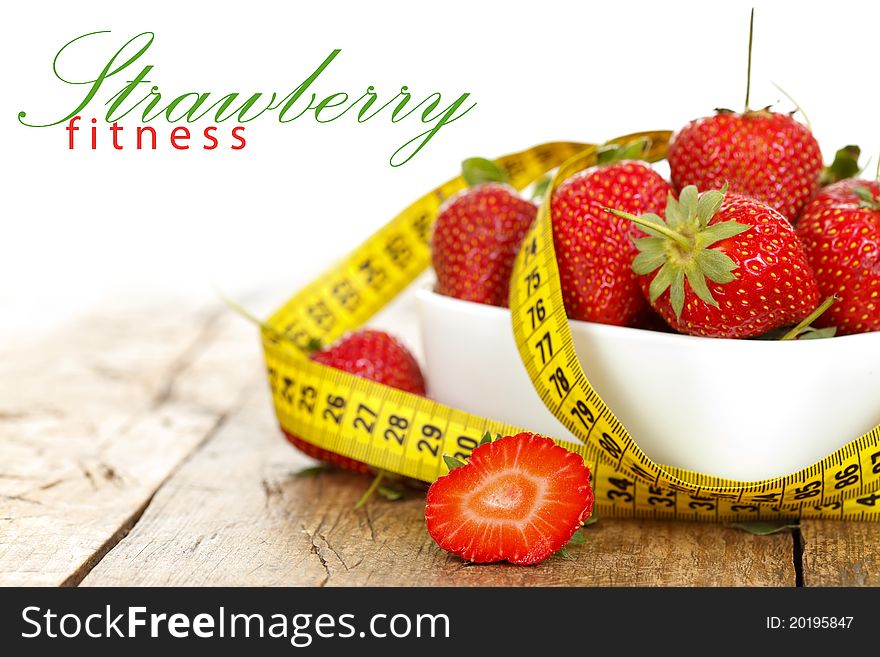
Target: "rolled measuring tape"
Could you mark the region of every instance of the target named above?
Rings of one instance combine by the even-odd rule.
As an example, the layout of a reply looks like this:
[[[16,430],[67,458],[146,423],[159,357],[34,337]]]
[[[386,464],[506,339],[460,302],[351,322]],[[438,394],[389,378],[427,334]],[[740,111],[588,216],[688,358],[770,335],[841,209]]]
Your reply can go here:
[[[520,190],[553,169],[557,170],[515,260],[510,287],[512,329],[519,352],[536,392],[549,410],[581,443],[559,442],[582,456],[592,472],[597,516],[744,522],[756,520],[809,517],[880,521],[880,425],[810,467],[780,478],[747,482],[718,478],[655,463],[640,448],[591,385],[576,355],[563,303],[554,249],[549,200],[558,184],[575,173],[595,164],[598,145],[555,141],[495,160],[507,173],[513,186]],[[430,234],[442,201],[467,186],[462,177],[455,177],[414,202],[341,261],[294,296],[262,326],[262,341],[275,410],[282,430],[322,448],[398,475],[430,482],[447,472],[443,454],[466,459],[485,433],[512,435],[525,429],[463,411],[316,363],[307,357],[316,340],[326,345],[360,326],[395,297],[431,264]],[[644,159],[652,162],[665,158],[670,131],[652,131],[623,136],[608,142],[621,145],[645,138],[650,145]]]

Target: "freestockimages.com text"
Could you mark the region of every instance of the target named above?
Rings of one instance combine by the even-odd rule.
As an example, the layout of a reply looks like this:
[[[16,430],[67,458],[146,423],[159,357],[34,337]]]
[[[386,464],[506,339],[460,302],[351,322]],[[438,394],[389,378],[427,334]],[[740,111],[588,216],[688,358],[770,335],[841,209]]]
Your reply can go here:
[[[408,163],[445,127],[460,119],[476,106],[467,91],[448,103],[440,92],[417,94],[404,85],[395,92],[382,92],[369,85],[361,93],[319,90],[319,77],[339,56],[342,50],[334,49],[288,94],[255,92],[248,95],[233,91],[222,95],[200,90],[169,94],[153,83],[154,65],[145,63],[146,55],[155,39],[155,33],[143,32],[126,41],[90,79],[70,79],[63,62],[88,40],[108,38],[109,31],[97,31],[78,36],[63,46],[54,57],[52,67],[55,77],[64,84],[82,86],[87,91],[75,107],[45,119],[33,120],[30,112],[19,111],[18,121],[29,128],[63,126],[66,132],[66,148],[71,149],[154,150],[164,144],[176,150],[228,148],[239,151],[247,146],[246,124],[260,117],[273,116],[284,125],[308,115],[321,124],[348,118],[363,124],[377,117],[393,123],[418,123],[420,131],[395,150],[388,161],[395,167]],[[163,120],[170,124],[180,124],[166,131],[148,124]],[[138,121],[142,125],[120,125],[125,116]],[[106,109],[88,112],[89,106],[102,101]],[[103,114],[104,126],[95,114]],[[204,125],[192,126],[200,120]]]

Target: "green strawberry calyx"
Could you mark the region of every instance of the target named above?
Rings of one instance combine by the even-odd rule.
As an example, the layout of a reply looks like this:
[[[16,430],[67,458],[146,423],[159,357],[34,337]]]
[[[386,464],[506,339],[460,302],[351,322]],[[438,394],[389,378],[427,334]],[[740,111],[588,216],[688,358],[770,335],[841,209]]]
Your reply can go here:
[[[462,176],[469,186],[472,187],[482,184],[489,183],[509,183],[509,178],[506,171],[494,161],[479,157],[465,159],[462,163]]]
[[[864,186],[857,186],[852,190],[859,197],[859,207],[865,209],[876,211],[880,211],[880,196],[875,198],[870,188],[866,185]]]
[[[837,151],[831,164],[824,167],[821,176],[821,181],[822,187],[845,179],[852,178],[860,174],[862,170],[859,166],[858,162],[861,152],[860,146],[855,145],[847,145]]]
[[[686,282],[700,300],[715,307],[720,306],[708,288],[706,279],[718,284],[725,284],[736,279],[732,272],[738,265],[725,253],[710,246],[748,230],[751,226],[731,220],[708,225],[719,209],[727,193],[727,185],[722,189],[699,193],[694,185],[683,188],[677,201],[670,193],[667,202],[665,220],[656,214],[649,213],[638,216],[610,208],[605,210],[617,216],[634,222],[648,237],[633,239],[639,252],[631,265],[637,275],[646,275],[658,271],[649,285],[649,296],[652,303],[669,288],[671,307],[679,319],[683,310]]]
[[[597,150],[597,165],[606,165],[626,160],[642,160],[649,149],[651,145],[651,140],[647,138],[643,138],[624,144],[611,143],[604,145]]]
[[[443,459],[445,464],[450,472],[455,469],[464,466],[468,464],[468,459],[463,460],[455,456],[451,456],[445,453],[444,452]],[[502,438],[503,437],[499,434],[492,435],[488,430],[482,437],[478,444],[478,447],[491,443]]]

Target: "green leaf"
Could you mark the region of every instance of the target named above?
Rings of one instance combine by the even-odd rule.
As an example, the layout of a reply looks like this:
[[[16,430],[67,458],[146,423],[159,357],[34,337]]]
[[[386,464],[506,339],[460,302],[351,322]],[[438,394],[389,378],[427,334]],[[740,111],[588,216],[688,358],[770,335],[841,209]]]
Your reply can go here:
[[[665,253],[665,245],[667,240],[663,238],[653,237],[641,237],[639,238],[632,238],[633,242],[639,251],[649,253],[660,252]]]
[[[377,489],[377,493],[381,495],[385,499],[391,501],[396,501],[402,499],[404,496],[404,491],[401,489],[385,486],[379,486]]]
[[[687,221],[687,212],[683,210],[680,203],[679,203],[670,192],[667,197],[666,212],[665,214],[667,223],[671,228],[678,229]]]
[[[444,462],[450,472],[455,469],[466,465],[466,463],[452,456],[445,454],[444,453],[443,458]]]
[[[493,161],[483,158],[476,157],[467,159],[462,162],[462,175],[469,186],[474,186],[489,182],[508,183],[508,177],[505,171]]]
[[[320,339],[315,337],[311,337],[308,342],[306,348],[306,352],[310,354],[320,351],[323,347],[322,343]]]
[[[531,196],[532,200],[537,201],[543,199],[552,181],[552,176],[545,176],[535,184]]]
[[[568,543],[567,542],[566,547],[574,545],[582,544],[586,542],[586,536],[582,530],[577,530],[572,536]]]
[[[677,317],[679,318],[683,309],[685,293],[684,287],[685,273],[679,269],[675,273],[670,290],[670,299],[671,305]]]
[[[687,221],[690,222],[696,219],[697,215],[698,191],[696,186],[692,185],[689,185],[682,189],[678,199],[683,212],[687,214]]]
[[[717,242],[737,235],[749,230],[750,226],[733,221],[727,221],[710,226],[701,232],[699,236],[699,246],[707,247]]]
[[[723,284],[734,280],[735,276],[731,273],[737,266],[735,262],[726,254],[716,250],[710,249],[705,249],[696,254],[696,263],[705,276],[715,283]]]
[[[859,207],[866,209],[877,211],[880,211],[880,197],[875,198],[870,188],[866,186],[856,186],[853,190],[860,200]]]
[[[569,561],[574,561],[570,553],[565,546],[556,551],[553,556],[556,557],[562,558]]]
[[[719,305],[712,295],[707,286],[704,274],[700,271],[696,269],[688,269],[686,272],[687,280],[691,288],[702,301],[717,308]]]
[[[701,227],[705,228],[711,219],[718,211],[725,197],[725,193],[713,190],[702,193],[699,198],[697,206],[697,217]]]
[[[307,467],[295,472],[291,475],[297,478],[301,478],[319,475],[332,471],[332,467],[324,464],[308,467]]]
[[[641,275],[645,275],[655,270],[666,262],[667,257],[665,253],[662,249],[652,249],[644,250],[637,254],[632,264],[633,271],[637,274]],[[659,240],[659,238],[643,238],[649,240]]]
[[[807,327],[798,335],[796,339],[800,340],[821,339],[834,337],[838,328],[834,327],[819,328]]]
[[[862,200],[870,202],[873,201],[873,195],[868,187],[861,186],[857,186],[852,191]]]
[[[799,525],[784,521],[751,521],[753,522],[735,523],[725,523],[726,526],[742,530],[754,535],[763,536],[772,534],[791,529],[796,529]]]
[[[488,444],[492,442],[492,438],[491,434],[488,430],[483,436],[479,443],[479,445],[481,445]]]
[[[651,140],[646,138],[642,138],[624,145],[616,144],[608,144],[600,148],[597,153],[597,163],[600,165],[605,165],[624,160],[642,159],[650,146]]]
[[[824,186],[845,179],[854,177],[859,174],[860,170],[858,163],[861,151],[858,145],[847,145],[836,152],[832,163],[824,168],[821,177],[821,184]]]
[[[651,282],[649,288],[649,296],[652,303],[671,285],[675,275],[675,268],[667,261],[660,269]]]
[[[590,526],[590,525],[594,524],[599,521],[599,517],[595,515],[590,515],[583,523],[584,527]]]

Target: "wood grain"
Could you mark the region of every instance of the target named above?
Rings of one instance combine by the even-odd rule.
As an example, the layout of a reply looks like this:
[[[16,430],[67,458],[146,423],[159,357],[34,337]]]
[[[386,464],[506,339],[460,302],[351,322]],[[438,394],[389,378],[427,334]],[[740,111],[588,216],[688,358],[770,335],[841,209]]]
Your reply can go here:
[[[169,585],[402,585],[406,586],[727,585],[793,586],[799,570],[806,585],[880,585],[880,525],[815,521],[802,522],[802,562],[790,532],[761,537],[715,525],[602,519],[586,531],[586,541],[536,567],[472,566],[438,549],[424,530],[422,491],[412,491],[404,502],[390,502],[377,497],[360,511],[353,508],[370,479],[338,472],[302,477],[296,472],[314,463],[286,444],[276,425],[264,377],[255,329],[218,306],[195,307],[136,307],[88,317],[51,335],[23,339],[0,347],[0,584]],[[411,319],[391,314],[382,320],[397,333],[414,325]]]
[[[801,533],[803,541],[803,581],[805,586],[880,586],[880,524],[816,520],[806,520],[801,523]]]
[[[557,555],[539,566],[469,565],[437,548],[424,529],[424,494],[415,490],[406,501],[390,502],[376,497],[361,511],[353,508],[370,479],[338,472],[300,478],[294,473],[312,462],[289,447],[276,430],[266,389],[258,387],[242,409],[227,420],[218,433],[175,473],[156,495],[137,525],[85,578],[83,585],[311,585],[315,586],[410,585],[429,586],[700,585],[746,585],[793,586],[795,582],[791,533],[760,537],[716,525],[602,519],[587,530],[587,542],[571,547],[568,557]]]
[[[0,355],[0,585],[73,585],[124,535],[140,515],[157,489],[192,450],[212,434],[241,399],[242,378],[236,368],[241,361],[259,362],[258,340],[253,329],[214,302],[210,307],[167,306],[120,309],[84,318],[49,335],[16,341]]]

